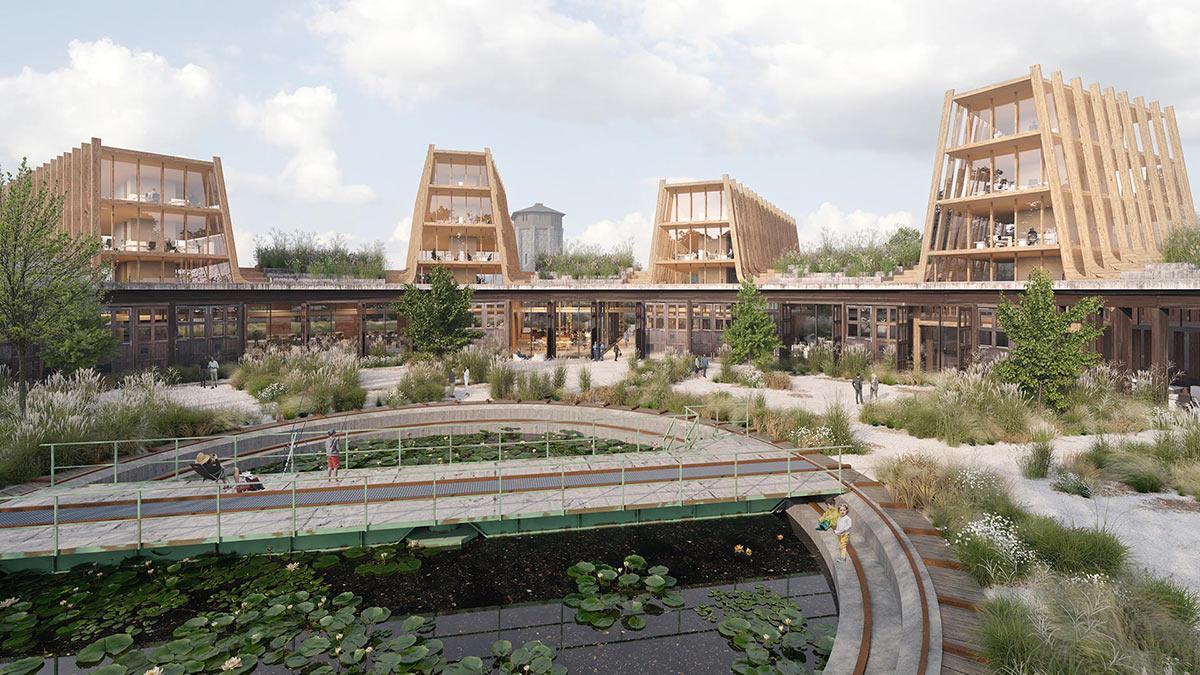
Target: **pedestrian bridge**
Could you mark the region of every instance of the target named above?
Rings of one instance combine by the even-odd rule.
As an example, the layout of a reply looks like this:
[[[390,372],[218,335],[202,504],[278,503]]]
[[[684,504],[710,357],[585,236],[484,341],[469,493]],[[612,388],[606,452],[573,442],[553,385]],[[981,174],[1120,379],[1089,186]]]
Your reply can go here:
[[[198,439],[166,439],[158,451],[99,465],[61,467],[57,461],[69,448],[57,445],[53,485],[0,503],[0,566],[50,569],[147,553],[180,557],[213,551],[274,552],[391,542],[463,527],[488,536],[693,518],[707,518],[770,511],[789,497],[834,495],[843,492],[839,449],[798,449],[776,444],[753,433],[742,420],[707,419],[702,410],[690,409],[680,416],[654,411],[553,403],[478,402],[411,406],[322,417],[302,423],[264,426],[233,435]],[[372,453],[394,441],[395,465],[344,470],[335,482],[319,471],[260,473],[264,491],[237,493],[230,485],[201,481],[188,469],[198,452],[220,456],[227,468],[289,467],[288,458],[318,452],[330,429],[347,448],[360,441],[374,440]],[[484,430],[499,431],[495,460],[463,462],[453,439]],[[530,439],[548,431],[578,431],[572,456],[554,456],[547,442],[544,456],[532,456]],[[405,464],[404,452],[414,453],[413,438],[442,438],[436,464]],[[635,452],[602,454],[608,438],[634,445]]]

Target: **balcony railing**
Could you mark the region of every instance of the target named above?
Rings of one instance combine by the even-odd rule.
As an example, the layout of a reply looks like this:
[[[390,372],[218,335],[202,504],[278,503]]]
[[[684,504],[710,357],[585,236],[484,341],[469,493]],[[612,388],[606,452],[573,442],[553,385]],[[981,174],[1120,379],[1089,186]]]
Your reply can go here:
[[[500,255],[498,251],[479,251],[473,252],[441,250],[419,250],[418,255],[418,261],[455,262],[499,263]]]

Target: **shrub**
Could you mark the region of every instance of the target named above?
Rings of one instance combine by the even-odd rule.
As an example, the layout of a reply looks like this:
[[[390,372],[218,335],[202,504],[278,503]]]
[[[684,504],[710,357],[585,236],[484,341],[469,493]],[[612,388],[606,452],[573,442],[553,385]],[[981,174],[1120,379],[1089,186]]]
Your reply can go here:
[[[1195,462],[1177,464],[1172,470],[1172,480],[1177,489],[1181,494],[1192,496],[1193,498],[1200,499],[1200,461]]]
[[[780,390],[791,390],[791,380],[789,376],[786,372],[774,371],[766,371],[763,376],[763,383],[768,388]]]
[[[944,466],[932,457],[916,453],[907,453],[883,460],[877,470],[877,475],[895,499],[913,508],[923,510],[932,505],[935,499],[952,489],[953,483]]]
[[[555,367],[553,374],[553,389],[561,389],[565,387],[567,376],[567,370],[565,365],[560,364]]]
[[[1178,227],[1170,230],[1163,245],[1162,254],[1164,262],[1173,263],[1189,263],[1196,266],[1200,266],[1200,228],[1194,227]]]
[[[324,349],[280,348],[274,347],[246,352],[230,379],[232,385],[258,397],[264,389],[276,383],[283,387],[283,393],[279,395],[281,413],[294,412],[294,417],[362,408],[366,393],[357,380],[359,366],[356,349],[348,343],[339,343]],[[288,405],[281,405],[285,399]]]
[[[241,411],[222,408],[190,408],[173,400],[168,391],[168,381],[162,373],[152,371],[124,377],[113,390],[106,392],[102,378],[92,370],[80,370],[69,375],[53,374],[30,388],[26,415],[19,415],[16,385],[0,373],[0,485],[25,481],[49,472],[50,454],[42,444],[202,435],[217,433],[241,426],[248,421]],[[97,445],[60,446],[55,449],[55,459],[58,466],[111,462],[113,448],[111,444]],[[118,452],[125,454],[145,449],[145,444],[129,441],[118,445]]]
[[[1063,493],[1076,495],[1086,498],[1091,498],[1093,491],[1092,485],[1080,475],[1072,471],[1060,471],[1056,475],[1054,480],[1051,485],[1052,489]]]
[[[500,363],[491,368],[489,375],[490,397],[497,400],[505,400],[513,397],[516,376],[511,366],[506,363]]]
[[[922,233],[914,228],[900,227],[884,241],[875,233],[838,237],[829,231],[823,231],[820,244],[812,248],[784,253],[774,264],[775,269],[782,273],[792,273],[802,276],[815,273],[842,273],[852,276],[868,276],[879,273],[890,273],[898,267],[910,267],[919,260]]]
[[[1152,457],[1123,451],[1119,451],[1109,460],[1103,470],[1105,476],[1123,483],[1141,493],[1158,492],[1169,482],[1170,476],[1167,470],[1159,461]]]
[[[1033,550],[1019,537],[1017,526],[1012,520],[994,513],[984,513],[958,529],[950,541],[964,570],[983,586],[1012,583],[1025,578],[1032,572],[1037,557]]]
[[[862,453],[866,451],[865,447],[854,435],[850,425],[850,417],[845,407],[839,402],[835,401],[827,404],[823,415],[824,425],[829,431],[832,444],[839,446],[849,446],[842,451],[848,454]]]
[[[1026,452],[1018,461],[1022,474],[1026,479],[1043,479],[1048,477],[1051,467],[1053,451],[1053,430],[1043,425],[1034,431],[1033,440]]]
[[[1123,579],[1128,602],[1134,607],[1156,607],[1185,626],[1194,628],[1200,626],[1200,598],[1196,593],[1169,580],[1156,578],[1140,573],[1130,573]]]
[[[488,381],[491,368],[498,360],[498,351],[475,345],[471,345],[450,356],[447,360],[450,372],[454,374],[457,378],[461,378],[465,370],[470,370],[471,382],[481,382]]]
[[[868,346],[861,344],[856,343],[846,345],[843,349],[835,371],[839,375],[850,379],[856,375],[866,375],[870,365],[870,350]]]
[[[1039,631],[1032,609],[1019,599],[1007,597],[999,597],[987,601],[983,608],[983,623],[980,634],[984,654],[997,672],[1020,673],[1050,672],[1055,659]]]
[[[1096,574],[1114,576],[1122,569],[1129,555],[1128,549],[1115,535],[1103,530],[1066,527],[1051,517],[1030,515],[1019,524],[1019,535],[1037,554],[1038,558],[1056,572],[1067,575]]]
[[[583,366],[577,373],[579,391],[585,393],[591,390],[592,384],[592,379],[589,367]]]
[[[442,368],[434,363],[422,363],[411,365],[401,379],[388,401],[390,405],[403,405],[417,403],[441,401],[445,398],[448,378]]]
[[[536,400],[555,399],[559,398],[559,393],[553,382],[552,376],[548,373],[539,373],[535,371],[518,373],[515,382],[515,389],[518,400]]]
[[[268,238],[256,238],[254,254],[258,268],[282,269],[292,273],[331,277],[347,277],[381,279],[385,277],[386,255],[382,242],[377,242],[362,247],[357,251],[351,251],[339,236],[329,245],[319,243],[314,234],[301,232],[291,233],[280,230],[273,230]]]
[[[1168,400],[1170,376],[1165,366],[1157,366],[1147,370],[1143,370],[1132,374],[1130,378],[1130,389],[1132,397],[1157,405],[1165,405]]]
[[[601,247],[575,244],[569,245],[566,250],[556,254],[540,253],[535,262],[535,267],[541,278],[549,278],[551,271],[561,277],[571,277],[576,279],[591,278],[608,278],[620,276],[624,270],[639,269],[634,255],[631,242],[619,246],[610,251],[605,251]]]

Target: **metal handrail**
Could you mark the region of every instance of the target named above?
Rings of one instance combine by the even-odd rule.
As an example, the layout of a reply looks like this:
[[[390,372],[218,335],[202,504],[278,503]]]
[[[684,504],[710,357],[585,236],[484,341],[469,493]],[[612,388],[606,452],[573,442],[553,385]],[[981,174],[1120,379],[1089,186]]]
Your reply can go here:
[[[89,526],[96,522],[132,522],[134,535],[130,542],[104,541],[103,545],[110,548],[124,545],[139,550],[148,546],[170,544],[170,539],[164,538],[146,540],[143,525],[144,520],[171,517],[201,519],[209,518],[209,513],[183,514],[145,515],[143,506],[148,495],[170,491],[175,497],[183,496],[194,499],[211,493],[207,485],[197,483],[198,490],[188,490],[186,495],[180,495],[182,485],[178,483],[162,484],[152,486],[142,483],[131,489],[108,485],[95,485],[69,489],[63,488],[53,489],[50,502],[41,505],[52,510],[53,519],[50,525],[51,549],[55,557],[61,553],[61,531],[63,527],[75,525]],[[518,518],[520,513],[504,513],[505,483],[505,465],[500,461],[489,467],[477,467],[479,472],[468,476],[457,475],[450,479],[495,479],[496,491],[439,497],[437,490],[438,480],[445,484],[450,470],[463,471],[446,465],[426,465],[429,476],[420,476],[422,482],[432,480],[431,497],[419,497],[403,501],[430,502],[430,513],[428,518],[402,519],[386,522],[388,526],[399,527],[429,525],[443,522],[438,517],[439,498],[445,505],[446,500],[467,496],[474,499],[494,497],[496,510],[468,520],[482,521]],[[833,446],[815,449],[838,452],[837,472],[809,459],[810,468],[798,469],[793,466],[796,457],[797,448],[771,448],[733,452],[733,474],[689,479],[693,481],[733,478],[733,490],[728,501],[740,501],[755,496],[754,488],[747,488],[742,478],[746,473],[741,469],[746,463],[741,460],[740,455],[757,455],[759,461],[769,461],[786,458],[786,480],[784,494],[788,497],[793,496],[807,481],[794,485],[794,477],[801,474],[825,475],[836,479],[837,492],[845,491],[841,473],[842,452],[850,446]],[[122,492],[136,500],[136,511],[132,517],[122,516],[103,517],[83,523],[62,523],[60,516],[62,508],[71,506],[71,502],[64,502],[65,493],[75,496],[102,494],[101,489],[110,494]],[[270,474],[285,477],[280,483],[285,487],[267,489],[269,495],[291,492],[290,506],[279,507],[290,509],[291,537],[304,533],[330,530],[321,528],[304,529],[298,526],[297,512],[317,513],[322,509],[339,509],[353,504],[347,500],[334,503],[306,505],[297,504],[296,492],[305,489],[302,485],[320,484],[318,488],[337,490],[358,485],[357,475],[344,485],[335,483],[324,477],[305,478],[298,474]],[[620,502],[611,504],[612,510],[627,510],[631,506],[638,507],[638,502],[630,502],[627,495],[629,486],[645,484],[645,481],[629,481],[629,472],[638,470],[638,466],[630,466],[624,454],[588,457],[586,468],[589,472],[596,472],[596,461],[609,465],[608,470],[615,472],[619,466],[620,478],[617,484],[609,483],[605,486],[620,486]],[[560,478],[558,503],[563,516],[569,512],[567,495],[570,490],[584,490],[595,487],[586,483],[574,486],[567,486],[569,457],[540,467],[527,465],[509,467],[509,479],[520,478],[541,467],[546,475],[558,474]],[[228,518],[228,506],[222,511],[222,494],[227,498],[252,497],[258,493],[239,493],[230,496],[225,492],[226,486],[219,483],[211,491],[215,499],[215,537],[202,537],[203,541],[219,543],[228,539],[229,525],[223,522],[223,518]],[[371,506],[398,502],[396,498],[371,499],[372,473],[361,475],[363,514],[361,528],[357,524],[332,529],[366,531],[372,527]],[[681,506],[687,501],[684,496],[684,472],[689,463],[682,457],[676,457],[674,462],[650,465],[644,469],[669,467],[674,463],[678,468],[676,480],[656,480],[649,483],[669,484],[677,481],[676,505]],[[376,487],[395,485],[394,479],[374,481]],[[533,490],[509,490],[507,494],[536,492]],[[16,554],[0,554],[0,558],[28,554],[24,552]],[[779,476],[774,472],[753,476]],[[459,517],[449,519],[457,522],[466,520]],[[45,524],[19,527],[47,527]],[[246,513],[246,509],[237,509],[237,513]],[[537,512],[544,516],[547,510],[543,509]],[[662,500],[649,503],[661,505]],[[665,459],[667,454],[655,455]],[[113,534],[121,531],[113,528]],[[266,513],[263,509],[255,513]],[[252,533],[244,536],[256,536]]]

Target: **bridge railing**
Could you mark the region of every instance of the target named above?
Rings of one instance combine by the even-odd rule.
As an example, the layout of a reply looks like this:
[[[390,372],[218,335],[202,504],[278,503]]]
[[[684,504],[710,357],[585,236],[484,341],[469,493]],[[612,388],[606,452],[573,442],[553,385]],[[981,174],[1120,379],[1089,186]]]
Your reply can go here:
[[[65,471],[105,475],[104,481],[114,483],[123,482],[121,471],[130,465],[157,468],[148,472],[154,477],[190,475],[192,461],[199,450],[189,444],[204,442],[224,442],[230,451],[219,459],[226,463],[244,461],[252,468],[282,462],[294,464],[294,460],[326,455],[324,449],[305,451],[308,447],[323,446],[329,436],[326,430],[309,431],[293,429],[196,436],[164,437],[49,443],[41,445],[50,453],[50,486],[58,485]],[[522,427],[541,427],[540,439],[527,438],[540,432],[528,429],[488,431],[497,435],[496,443],[456,442],[455,433],[442,427],[388,427],[344,429],[335,433],[343,459],[349,464],[356,456],[381,454],[383,448],[358,449],[351,447],[352,442],[386,437],[394,439],[398,463],[404,464],[404,456],[436,455],[451,464],[476,457],[480,449],[496,450],[495,462],[511,458],[515,452],[526,452],[543,445],[547,456],[551,456],[553,445],[568,444],[581,448],[575,454],[597,454],[598,444],[602,453],[608,442],[618,439],[597,435],[592,423],[593,433],[569,437],[551,437],[552,433],[564,431],[562,422],[525,423]],[[669,449],[678,443],[674,419],[667,431],[661,434],[640,425],[623,433],[635,447],[635,452]],[[110,452],[112,460],[92,463],[63,463],[63,456],[95,455]],[[153,455],[122,456],[122,448],[153,447],[163,449]],[[405,443],[411,438],[441,437],[445,442],[429,444]],[[459,433],[459,440],[479,432]],[[473,425],[471,419],[450,424]]]
[[[262,475],[262,491],[237,491],[246,485],[194,483],[95,484],[73,488],[51,489],[20,500],[20,508],[0,509],[0,532],[5,532],[0,557],[20,557],[106,550],[136,550],[182,544],[218,544],[235,541],[399,528],[660,507],[838,493],[845,491],[840,481],[841,456],[846,447],[813,448],[838,458],[836,467],[797,449],[761,449],[701,458],[624,454],[527,460],[518,464],[409,466],[394,476],[371,471],[333,481],[319,472]]]

